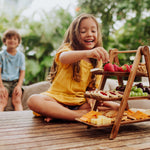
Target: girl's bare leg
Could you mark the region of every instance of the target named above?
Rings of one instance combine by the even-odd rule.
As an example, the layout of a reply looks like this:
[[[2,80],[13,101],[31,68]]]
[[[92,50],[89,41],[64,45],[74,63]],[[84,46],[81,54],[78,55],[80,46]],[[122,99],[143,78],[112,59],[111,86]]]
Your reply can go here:
[[[72,120],[72,121],[76,119],[74,118],[78,118],[81,117],[81,116],[89,111],[88,109],[78,110],[71,110],[63,106],[56,101],[52,98],[45,95],[35,94],[36,95],[32,95],[28,100],[27,103],[30,109],[34,111],[43,115],[43,116],[47,116],[47,117],[59,119]]]

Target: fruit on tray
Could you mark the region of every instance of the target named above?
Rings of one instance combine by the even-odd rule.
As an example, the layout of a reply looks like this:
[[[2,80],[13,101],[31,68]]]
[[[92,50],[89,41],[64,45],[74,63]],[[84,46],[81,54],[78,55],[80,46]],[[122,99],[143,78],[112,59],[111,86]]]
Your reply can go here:
[[[125,91],[126,85],[120,85],[116,87],[117,92],[118,91],[122,91],[123,93],[124,89]]]
[[[113,64],[115,72],[116,71],[120,71],[120,67],[116,64]]]
[[[104,66],[104,71],[108,71],[113,72],[117,71],[118,72],[130,72],[132,67],[132,65],[125,64],[120,67],[119,65],[110,63],[106,63]]]
[[[143,96],[148,96],[149,93],[150,95],[150,87],[147,87],[142,84],[143,83],[137,83],[139,84],[135,84],[131,89],[130,93],[130,97]],[[124,86],[118,86],[116,87],[116,91],[122,91],[123,93],[124,89],[125,91],[126,85],[122,85]]]
[[[145,86],[141,83],[136,84],[134,85],[138,87],[138,88],[142,88],[143,92],[148,92],[146,93],[150,94],[150,87],[146,86]]]
[[[147,92],[143,92],[143,89],[141,88],[136,87],[138,86],[133,86],[131,89],[130,93],[130,97],[144,96],[148,96],[148,93]]]
[[[106,63],[104,66],[104,71],[108,71],[113,72],[115,71],[114,66],[112,63]]]
[[[130,72],[131,70],[130,66],[127,64],[123,64],[125,65],[121,66],[119,71],[124,72]]]

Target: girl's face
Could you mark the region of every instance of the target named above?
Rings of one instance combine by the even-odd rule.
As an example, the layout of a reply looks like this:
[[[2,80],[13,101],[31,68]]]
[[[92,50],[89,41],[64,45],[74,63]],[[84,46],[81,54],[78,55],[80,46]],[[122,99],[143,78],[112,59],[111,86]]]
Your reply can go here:
[[[79,33],[80,31],[80,42],[82,46],[82,49],[89,50],[93,48],[94,48],[97,43],[97,26],[95,22],[92,18],[86,18],[88,19],[83,19],[80,24]]]
[[[7,49],[16,49],[19,44],[19,40],[18,40],[17,36],[14,35],[14,36],[7,37],[5,43],[5,44],[7,47]]]

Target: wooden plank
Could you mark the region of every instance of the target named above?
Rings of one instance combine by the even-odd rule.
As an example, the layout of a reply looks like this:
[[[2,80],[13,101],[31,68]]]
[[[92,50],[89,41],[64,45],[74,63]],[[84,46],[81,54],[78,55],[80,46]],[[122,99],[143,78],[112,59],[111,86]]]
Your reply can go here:
[[[143,122],[126,125],[121,126],[119,132],[118,137],[113,140],[109,140],[109,137],[111,130],[109,127],[100,129],[94,128],[86,129],[87,126],[82,124],[78,122],[71,122],[61,121],[57,120],[50,123],[45,123],[42,118],[34,118],[31,111],[23,111],[21,112],[6,112],[0,113],[0,128],[0,150],[18,150],[24,149],[26,150],[31,149],[36,150],[63,149],[77,149],[75,150],[82,149],[80,150],[88,149],[92,150],[99,149],[122,149],[126,147],[134,149],[140,147],[146,148],[150,148],[148,141],[150,137],[150,122]],[[141,140],[142,142],[144,144],[141,144]]]

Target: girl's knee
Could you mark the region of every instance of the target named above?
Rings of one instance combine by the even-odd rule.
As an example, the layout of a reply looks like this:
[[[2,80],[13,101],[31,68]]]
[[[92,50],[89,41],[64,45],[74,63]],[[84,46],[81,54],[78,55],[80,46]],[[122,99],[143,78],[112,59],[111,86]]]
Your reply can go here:
[[[35,94],[36,95],[32,95],[28,98],[27,103],[28,107],[30,108],[36,103],[36,99],[39,97]]]

